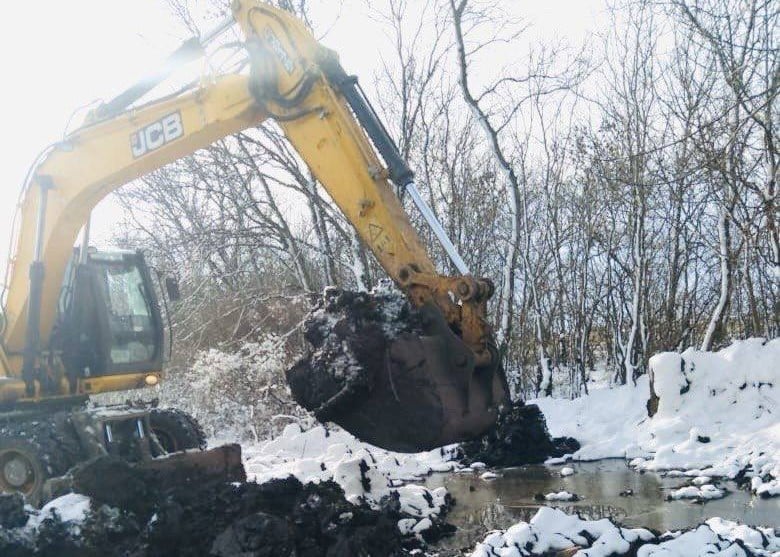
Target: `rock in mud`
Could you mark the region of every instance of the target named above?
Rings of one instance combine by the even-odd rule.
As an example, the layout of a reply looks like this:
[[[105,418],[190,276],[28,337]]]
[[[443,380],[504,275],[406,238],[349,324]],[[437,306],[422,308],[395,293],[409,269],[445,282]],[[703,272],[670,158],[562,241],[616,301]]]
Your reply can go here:
[[[501,414],[494,429],[479,439],[462,443],[459,448],[459,460],[466,465],[475,462],[482,462],[494,467],[502,467],[541,463],[551,457],[559,457],[576,452],[581,447],[575,439],[566,437],[552,438],[549,433],[544,416],[538,406],[516,402],[507,410]]]
[[[271,557],[345,557],[359,555],[386,557],[409,555],[423,544],[415,535],[402,535],[397,522],[410,517],[401,512],[397,496],[383,499],[378,509],[350,504],[339,485],[331,481],[304,485],[293,477],[271,481],[263,484],[211,480],[183,481],[171,470],[143,470],[109,457],[102,457],[83,465],[73,476],[73,489],[91,497],[91,509],[82,523],[63,522],[57,515],[46,518],[35,532],[17,526],[27,521],[29,509],[24,510],[24,522],[18,515],[18,505],[9,505],[14,526],[0,530],[0,554],[4,557],[28,556],[87,557]],[[86,480],[90,475],[117,473],[125,485]],[[447,532],[439,523],[434,532]],[[112,486],[108,493],[103,489],[107,484]]]
[[[24,500],[21,494],[6,494],[0,493],[0,528],[4,528],[8,529],[22,527],[27,521],[27,514],[24,508]]]

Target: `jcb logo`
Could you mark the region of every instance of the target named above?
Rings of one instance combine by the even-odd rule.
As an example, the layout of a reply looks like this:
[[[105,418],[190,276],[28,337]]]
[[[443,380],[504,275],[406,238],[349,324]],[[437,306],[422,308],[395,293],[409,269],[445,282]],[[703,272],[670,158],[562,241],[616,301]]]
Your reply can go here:
[[[148,125],[131,135],[131,147],[134,158],[138,158],[158,149],[167,144],[183,136],[184,131],[180,112],[175,112],[164,117]]]
[[[271,28],[265,28],[265,37],[269,44],[272,50],[275,54],[288,74],[292,74],[295,68],[294,62],[278,37]]]

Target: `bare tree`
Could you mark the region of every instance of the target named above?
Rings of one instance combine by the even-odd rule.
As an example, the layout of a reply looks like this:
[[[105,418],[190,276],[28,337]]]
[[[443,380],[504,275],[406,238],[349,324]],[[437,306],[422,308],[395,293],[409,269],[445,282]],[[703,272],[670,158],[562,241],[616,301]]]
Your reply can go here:
[[[364,4],[366,15],[387,37],[374,79],[363,83],[412,167],[416,169],[429,203],[475,274],[492,278],[498,287],[491,310],[512,385],[518,395],[580,395],[595,377],[622,383],[638,379],[652,353],[695,345],[711,350],[736,337],[780,334],[777,179],[778,8],[763,0],[670,0],[664,4],[616,2],[601,44],[591,40],[589,54],[600,59],[597,71],[584,55],[549,42],[529,44],[524,24],[506,15],[511,6],[506,0],[385,0]],[[267,124],[222,141],[145,178],[122,195],[133,228],[122,239],[126,245],[146,247],[158,268],[180,274],[187,297],[176,313],[178,345],[185,352],[225,342],[236,344],[267,331],[283,334],[305,310],[308,295],[331,283],[365,290],[382,273],[311,172],[273,124]],[[189,33],[225,8],[218,1],[205,11],[196,3],[178,0],[169,3]],[[456,272],[409,201],[402,199],[439,269]],[[505,44],[522,53],[506,65],[494,63]],[[283,0],[278,4],[301,15],[309,3]],[[297,308],[280,316],[279,305]]]

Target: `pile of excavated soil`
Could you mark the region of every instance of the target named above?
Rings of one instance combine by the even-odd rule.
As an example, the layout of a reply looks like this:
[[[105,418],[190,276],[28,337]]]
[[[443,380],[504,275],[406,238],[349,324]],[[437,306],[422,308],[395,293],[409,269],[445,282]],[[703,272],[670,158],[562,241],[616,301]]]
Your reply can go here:
[[[77,557],[189,557],[202,556],[225,557],[304,557],[403,556],[420,549],[424,542],[413,534],[402,535],[397,523],[409,516],[401,512],[397,496],[384,499],[376,509],[347,502],[340,486],[331,481],[304,485],[293,477],[262,483],[226,482],[193,477],[177,477],[176,472],[143,471],[113,457],[104,457],[79,466],[73,473],[73,487],[89,505],[85,515],[76,521],[69,521],[51,513],[43,520],[17,496],[0,496],[0,554],[4,557],[38,556]],[[430,542],[452,530],[447,524],[438,523],[424,534]]]
[[[480,462],[496,467],[504,467],[540,463],[551,457],[559,457],[576,452],[580,447],[579,443],[571,437],[550,437],[544,416],[538,406],[516,402],[500,415],[495,428],[480,438],[462,443],[459,448],[459,460],[465,464]]]

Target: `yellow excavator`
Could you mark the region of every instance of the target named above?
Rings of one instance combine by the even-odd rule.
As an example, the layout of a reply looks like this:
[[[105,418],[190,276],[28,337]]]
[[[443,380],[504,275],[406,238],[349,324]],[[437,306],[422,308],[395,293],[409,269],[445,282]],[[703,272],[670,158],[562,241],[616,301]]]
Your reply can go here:
[[[377,379],[363,402],[344,409],[333,419],[363,439],[383,447],[410,451],[425,449],[479,436],[496,422],[499,407],[509,399],[487,315],[487,303],[494,289],[488,280],[473,277],[415,186],[414,176],[354,78],[343,70],[335,53],[319,44],[301,21],[284,11],[255,0],[234,0],[231,15],[211,32],[183,43],[160,70],[89,113],[83,125],[43,152],[31,169],[21,194],[18,220],[5,283],[0,336],[0,490],[24,492],[31,501],[39,500],[45,481],[88,457],[108,453],[139,462],[152,462],[181,449],[204,448],[197,425],[183,413],[142,405],[99,407],[88,404],[90,395],[155,386],[162,380],[166,324],[162,307],[177,288],[170,282],[162,289],[140,253],[123,251],[101,252],[89,247],[88,220],[93,207],[118,187],[225,137],[273,119],[409,302],[427,315],[425,332],[387,348],[394,361],[393,373],[413,371],[415,380],[400,397],[386,369],[369,370]],[[205,55],[206,47],[236,23],[241,28],[249,71],[211,77],[175,94],[145,103],[141,99],[185,64]],[[438,273],[394,192],[391,182],[407,192],[440,240],[460,274],[448,277]],[[205,466],[221,466],[228,458],[217,448],[200,457]],[[413,406],[415,419],[398,425]],[[382,408],[381,414],[366,412],[366,407]],[[74,247],[82,229],[84,241]]]

